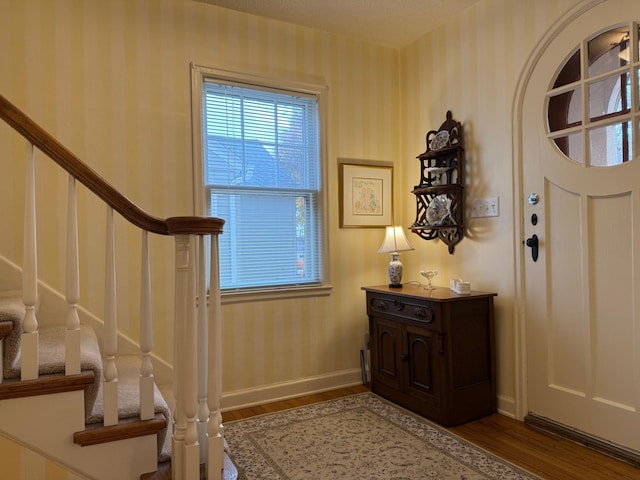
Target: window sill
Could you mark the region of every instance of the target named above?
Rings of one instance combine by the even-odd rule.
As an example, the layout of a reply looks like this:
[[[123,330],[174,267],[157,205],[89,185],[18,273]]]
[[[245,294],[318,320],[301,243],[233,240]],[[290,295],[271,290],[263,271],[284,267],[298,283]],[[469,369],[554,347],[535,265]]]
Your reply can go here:
[[[320,285],[307,287],[255,290],[249,290],[233,292],[225,292],[221,293],[221,302],[223,305],[228,304],[270,300],[296,298],[313,297],[327,296],[331,294],[333,286],[329,285]]]

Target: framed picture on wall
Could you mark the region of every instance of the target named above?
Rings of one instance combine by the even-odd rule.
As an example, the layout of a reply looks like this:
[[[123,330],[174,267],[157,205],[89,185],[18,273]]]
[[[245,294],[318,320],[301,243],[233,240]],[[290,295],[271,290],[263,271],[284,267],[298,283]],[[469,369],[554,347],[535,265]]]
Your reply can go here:
[[[339,159],[340,215],[340,228],[347,228],[384,227],[392,224],[393,218],[393,168],[391,162],[381,162],[343,159]]]

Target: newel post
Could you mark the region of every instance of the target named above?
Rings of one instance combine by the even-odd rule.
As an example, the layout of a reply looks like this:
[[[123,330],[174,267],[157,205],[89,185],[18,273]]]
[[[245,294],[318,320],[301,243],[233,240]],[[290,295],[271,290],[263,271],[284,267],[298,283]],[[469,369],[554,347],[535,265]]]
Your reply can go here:
[[[174,386],[176,411],[175,430],[172,443],[172,471],[174,479],[184,479],[199,478],[200,461],[198,435],[196,421],[198,403],[197,396],[197,335],[195,293],[196,276],[195,259],[195,236],[184,234],[175,235],[176,248],[175,253],[175,264],[176,268],[175,283],[174,356]]]

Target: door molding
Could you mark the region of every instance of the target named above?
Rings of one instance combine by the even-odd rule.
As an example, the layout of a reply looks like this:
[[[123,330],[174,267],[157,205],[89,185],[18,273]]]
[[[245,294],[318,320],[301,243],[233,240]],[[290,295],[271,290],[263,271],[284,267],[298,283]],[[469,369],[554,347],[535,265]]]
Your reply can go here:
[[[525,291],[524,263],[527,258],[524,245],[525,229],[524,207],[525,195],[523,188],[522,170],[523,154],[522,150],[523,138],[523,131],[522,112],[525,95],[531,76],[541,57],[553,40],[570,24],[583,14],[606,0],[582,0],[571,8],[550,26],[538,42],[529,56],[520,74],[516,88],[512,109],[512,121],[513,201],[514,239],[516,243],[515,254],[515,284],[514,321],[515,389],[515,417],[523,421],[528,412],[527,399],[526,305]]]

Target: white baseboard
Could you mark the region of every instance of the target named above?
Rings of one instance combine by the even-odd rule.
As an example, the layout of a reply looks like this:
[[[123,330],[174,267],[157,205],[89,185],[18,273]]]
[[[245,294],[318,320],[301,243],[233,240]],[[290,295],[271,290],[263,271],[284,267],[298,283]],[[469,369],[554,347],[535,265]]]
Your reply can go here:
[[[515,411],[516,411],[515,406],[515,400],[513,397],[499,394],[497,396],[497,409],[498,413],[502,414],[511,418],[516,418]]]
[[[254,388],[223,393],[221,403],[222,411],[259,405],[340,388],[362,384],[361,369],[351,369],[324,375],[304,378],[292,381],[266,385]]]

